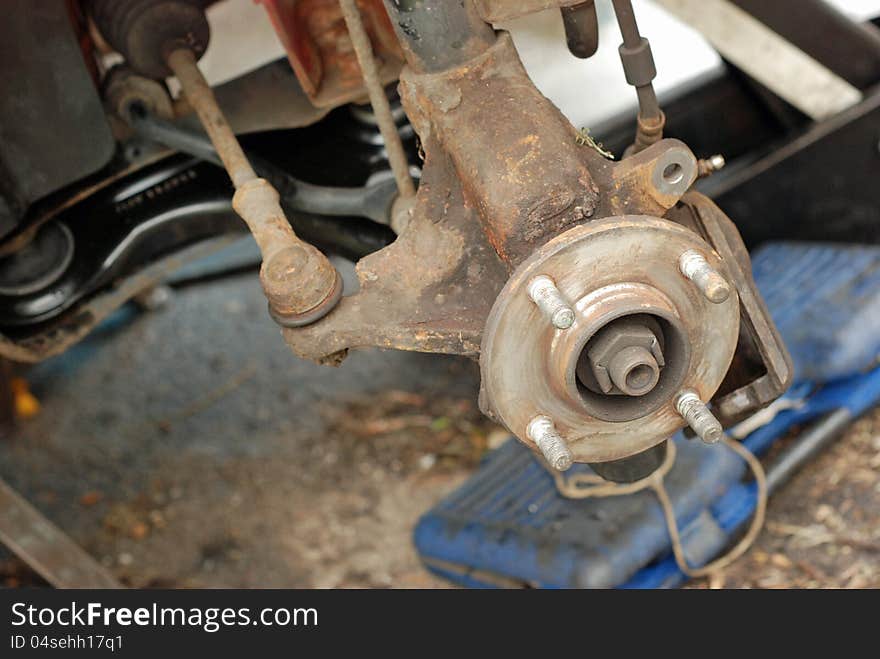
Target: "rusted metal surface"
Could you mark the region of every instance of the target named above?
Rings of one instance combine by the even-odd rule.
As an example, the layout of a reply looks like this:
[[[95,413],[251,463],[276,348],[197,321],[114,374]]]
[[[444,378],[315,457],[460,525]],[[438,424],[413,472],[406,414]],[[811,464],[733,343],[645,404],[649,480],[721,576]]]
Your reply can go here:
[[[698,177],[698,163],[690,149],[679,140],[665,139],[617,163],[613,168],[608,196],[603,201],[602,213],[612,215],[643,213],[661,217],[678,202]]]
[[[540,415],[550,416],[578,462],[604,462],[629,457],[661,443],[685,424],[672,405],[676,392],[691,387],[707,399],[715,393],[728,371],[738,340],[739,306],[735,295],[722,304],[710,303],[678,270],[677,256],[690,248],[703,251],[717,269],[724,271],[724,264],[695,232],[666,220],[642,216],[628,216],[591,221],[552,239],[533,253],[513,274],[496,301],[486,327],[481,348],[482,408],[523,439],[530,419]],[[578,375],[578,368],[596,336],[622,318],[638,319],[647,316],[662,326],[664,366],[655,387],[640,395],[615,395],[591,390]],[[577,312],[573,326],[558,331],[542,318],[526,293],[527,282],[538,273],[550,276]]]
[[[670,215],[672,219],[691,228],[705,238],[726,263],[728,280],[739,293],[742,314],[739,346],[732,366],[713,403],[716,416],[726,425],[736,422],[779,397],[790,386],[793,375],[793,367],[789,355],[752,277],[749,255],[736,226],[710,199],[697,192],[689,192]]]
[[[427,160],[424,175],[408,227],[393,245],[361,261],[358,267],[362,288],[358,294],[342,300],[339,307],[318,325],[284,333],[297,354],[321,361],[332,360],[349,348],[370,345],[421,351],[477,355],[482,337],[482,326],[494,298],[506,279],[501,263],[512,269],[548,239],[592,218],[625,214],[661,215],[676,202],[696,177],[696,161],[683,144],[669,139],[621,163],[611,163],[590,148],[579,145],[576,131],[553,105],[535,89],[522,66],[508,36],[502,35],[494,46],[466,66],[437,74],[404,73],[401,87],[404,104],[423,141]],[[655,185],[658,172],[671,163],[681,164],[681,178],[672,188]]]
[[[631,213],[661,214],[675,203],[696,177],[696,159],[681,142],[665,141],[621,163],[611,163],[594,150],[579,144],[577,132],[558,109],[534,87],[522,66],[508,34],[502,32],[496,44],[466,65],[440,74],[418,74],[408,69],[401,75],[401,96],[418,134],[432,136],[453,161],[470,203],[477,209],[487,235],[501,258],[513,269],[546,240],[584,222],[599,217]],[[681,175],[672,186],[665,183],[661,173],[673,163],[681,167]]]
[[[87,554],[62,531],[47,519],[2,480],[0,480],[0,541],[49,583],[58,588],[90,588],[119,589],[123,586],[102,566]]]
[[[415,194],[415,187],[409,172],[409,164],[396,123],[392,115],[391,108],[379,75],[377,63],[370,39],[355,0],[339,0],[345,21],[362,74],[376,120],[384,141],[389,163],[394,174],[400,196],[411,197]]]
[[[362,99],[367,95],[360,69],[338,0],[261,0],[287,52],[290,63],[307,95],[316,107],[334,107],[343,103]],[[398,76],[403,63],[403,55],[381,0],[358,0],[358,6],[377,59],[379,80],[384,84],[392,83]]]
[[[199,70],[194,53],[188,49],[182,48],[172,51],[167,58],[168,65],[179,81],[189,103],[198,115],[202,125],[213,143],[233,183],[236,188],[257,177],[228,122],[222,112],[207,81]]]
[[[486,22],[496,23],[505,21],[540,11],[556,8],[569,7],[584,4],[584,0],[519,0],[515,2],[508,0],[473,0],[479,14]]]
[[[238,187],[233,198],[233,207],[248,225],[262,253],[263,261],[260,273],[261,282],[269,303],[272,316],[282,324],[301,325],[319,319],[335,306],[341,295],[341,279],[334,266],[317,248],[299,239],[294,232],[280,205],[278,193],[267,180],[254,178]]]
[[[323,363],[338,364],[350,348],[373,346],[479,357],[482,375],[481,408],[537,451],[528,429],[535,418],[548,418],[561,450],[543,453],[580,462],[601,463],[629,458],[659,446],[685,423],[674,402],[688,391],[698,402],[710,400],[721,388],[721,416],[775,396],[787,379],[785,357],[748,275],[748,260],[734,231],[697,197],[681,202],[701,170],[692,152],[682,142],[664,139],[654,124],[640,126],[649,135],[636,153],[617,164],[584,142],[558,109],[532,85],[506,32],[496,36],[470,3],[397,0],[386,3],[410,65],[401,76],[401,101],[422,141],[426,160],[418,195],[395,211],[395,226],[404,227],[395,243],[357,263],[360,290],[342,300],[339,274],[316,249],[298,240],[284,216],[275,189],[255,175],[190,54],[173,53],[169,60],[236,185],[234,207],[250,226],[264,257],[261,279],[274,317],[284,326],[285,339],[297,354]],[[363,75],[380,115],[388,109],[373,53],[382,58],[370,12],[375,2],[266,1],[271,13],[284,5],[300,18],[312,14],[309,33],[333,41],[334,65]],[[621,11],[628,79],[643,91],[649,88],[654,66],[633,22]],[[328,58],[320,48],[310,53],[308,39],[296,39],[302,71],[316,97],[331,80],[321,68]],[[725,296],[708,294],[699,277],[681,265],[682,254],[691,254],[732,289]],[[405,197],[412,191],[405,164],[389,139],[392,164]],[[545,278],[544,296],[534,293],[532,283]],[[340,43],[347,47],[348,65],[338,60]],[[348,26],[344,38],[336,34],[344,16]],[[395,135],[393,120],[382,131]],[[631,13],[629,2],[614,3]]]
[[[342,291],[341,277],[335,268],[319,250],[297,237],[279,204],[279,194],[269,182],[258,177],[217,103],[210,87],[198,68],[194,54],[186,49],[176,49],[167,56],[169,66],[175,73],[189,102],[197,113],[236,189],[232,206],[248,226],[261,251],[263,261],[260,278],[269,303],[271,315],[281,324],[295,326],[308,324],[326,315],[339,301]]]
[[[507,277],[506,270],[482,232],[474,210],[465,203],[460,184],[450,163],[435,146],[430,144],[425,147],[429,153],[412,216],[407,227],[392,245],[361,260],[357,266],[360,292],[343,298],[337,308],[319,323],[306,328],[284,331],[285,339],[296,354],[309,359],[330,364],[339,363],[348,349],[369,346],[424,352],[477,356],[484,324],[494,299]]]
[[[407,228],[393,245],[359,262],[360,289],[317,325],[284,332],[287,341],[298,355],[337,364],[349,349],[366,345],[479,356],[482,371],[481,408],[537,451],[541,450],[527,434],[530,421],[547,417],[576,462],[603,463],[629,458],[658,446],[686,423],[674,406],[683,391],[708,401],[722,388],[721,408],[742,411],[777,397],[787,381],[785,354],[749,277],[748,258],[733,226],[703,198],[687,193],[700,172],[694,154],[679,140],[662,140],[616,164],[582,143],[572,125],[532,86],[507,35],[501,34],[495,43],[464,64],[442,72],[420,73],[421,60],[401,75],[401,98],[426,150],[426,169]],[[709,295],[680,269],[681,256],[695,252],[710,270],[730,285],[726,295]],[[639,367],[649,376],[644,384],[625,380]],[[635,319],[647,332],[617,325]],[[591,341],[604,332],[613,337],[598,347]],[[538,296],[531,284],[543,278],[545,293]],[[578,374],[593,373],[593,388]],[[597,368],[610,382],[598,383]]]
[[[514,267],[546,239],[595,216],[599,203],[599,186],[596,179],[607,178],[612,166],[594,151],[578,146],[576,132],[556,107],[534,87],[521,64],[509,35],[503,33],[492,47],[466,65],[440,74],[418,74],[408,69],[402,74],[400,92],[411,120],[420,136],[430,135],[452,159],[468,199],[477,210],[489,239],[501,258]]]

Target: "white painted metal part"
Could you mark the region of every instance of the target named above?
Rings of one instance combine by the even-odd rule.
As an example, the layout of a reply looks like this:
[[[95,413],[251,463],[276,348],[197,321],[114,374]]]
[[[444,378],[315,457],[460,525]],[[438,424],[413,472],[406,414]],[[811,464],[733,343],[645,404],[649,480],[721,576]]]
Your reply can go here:
[[[756,80],[816,121],[824,120],[860,102],[863,96],[860,91],[750,15],[727,0],[654,0],[681,20],[700,32],[723,56]]]

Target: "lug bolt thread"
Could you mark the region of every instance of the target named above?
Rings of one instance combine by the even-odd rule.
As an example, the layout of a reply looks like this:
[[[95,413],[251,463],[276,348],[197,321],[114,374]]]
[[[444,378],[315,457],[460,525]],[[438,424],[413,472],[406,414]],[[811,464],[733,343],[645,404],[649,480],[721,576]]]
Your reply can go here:
[[[702,294],[712,303],[719,304],[727,300],[730,295],[730,286],[723,276],[710,265],[702,254],[694,250],[688,250],[682,254],[679,260],[679,267],[682,274],[696,285]]]
[[[701,438],[704,443],[711,444],[719,442],[724,436],[723,428],[706,405],[693,390],[687,390],[679,394],[675,402],[676,411],[680,414],[695,433]]]
[[[546,416],[537,416],[528,424],[527,435],[538,447],[549,464],[558,471],[565,471],[571,467],[573,462],[572,454],[565,441],[557,431],[553,420]]]
[[[538,275],[530,281],[527,289],[529,297],[538,307],[542,313],[552,324],[556,328],[562,330],[568,329],[573,325],[576,314],[563,295],[556,286],[552,279],[544,275]]]

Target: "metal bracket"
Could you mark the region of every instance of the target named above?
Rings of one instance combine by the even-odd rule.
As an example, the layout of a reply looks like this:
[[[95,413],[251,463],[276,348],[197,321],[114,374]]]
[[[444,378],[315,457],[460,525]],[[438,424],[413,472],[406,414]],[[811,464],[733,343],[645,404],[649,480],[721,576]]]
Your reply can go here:
[[[32,506],[5,482],[0,479],[0,541],[55,588],[87,588],[118,589],[123,587],[108,571],[91,557],[67,535]]]

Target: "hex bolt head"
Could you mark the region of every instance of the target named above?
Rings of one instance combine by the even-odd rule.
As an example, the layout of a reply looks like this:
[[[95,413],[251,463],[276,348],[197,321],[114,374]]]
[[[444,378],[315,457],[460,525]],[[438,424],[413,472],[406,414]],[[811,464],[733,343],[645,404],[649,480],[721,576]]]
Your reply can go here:
[[[540,275],[533,278],[529,283],[527,289],[529,297],[538,307],[542,313],[552,324],[556,329],[565,330],[573,325],[575,318],[575,313],[573,309],[550,277],[544,275]]]
[[[728,299],[731,291],[730,286],[723,276],[710,265],[704,256],[695,250],[687,250],[679,257],[679,268],[682,274],[694,283],[705,297],[714,304],[720,304]]]
[[[527,428],[527,435],[538,447],[549,464],[555,469],[561,472],[569,469],[573,462],[573,456],[565,441],[557,431],[551,418],[541,415],[532,419]]]
[[[675,401],[675,409],[680,414],[695,433],[701,438],[704,443],[711,444],[719,442],[724,436],[723,428],[706,405],[693,390],[685,390],[678,395]]]

